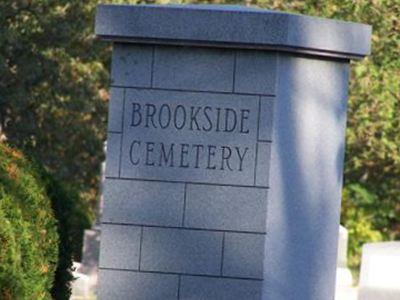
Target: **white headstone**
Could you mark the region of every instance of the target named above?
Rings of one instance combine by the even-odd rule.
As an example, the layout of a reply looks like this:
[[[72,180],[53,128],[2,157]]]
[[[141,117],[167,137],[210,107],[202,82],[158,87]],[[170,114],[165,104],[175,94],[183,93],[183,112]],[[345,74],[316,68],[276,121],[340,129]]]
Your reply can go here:
[[[75,261],[73,266],[75,270],[73,273],[73,275],[75,279],[72,284],[72,291],[71,300],[79,300],[88,299],[90,296],[90,280],[89,276],[82,273],[78,271],[81,267],[81,264]]]
[[[357,289],[353,285],[353,280],[351,272],[347,266],[347,261],[348,239],[348,232],[346,228],[340,225],[339,232],[338,253],[337,264],[336,283],[335,300],[357,300]]]
[[[367,244],[363,246],[362,262],[361,266],[359,300],[396,300],[400,299],[400,242],[383,242],[379,243],[375,243]]]

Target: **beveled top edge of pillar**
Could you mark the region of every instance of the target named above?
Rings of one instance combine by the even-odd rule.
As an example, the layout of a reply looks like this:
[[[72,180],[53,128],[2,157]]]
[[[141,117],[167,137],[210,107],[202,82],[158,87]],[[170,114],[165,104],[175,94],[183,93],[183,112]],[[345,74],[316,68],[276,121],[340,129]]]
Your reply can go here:
[[[269,49],[283,51],[296,52],[333,57],[360,59],[370,53],[371,26],[362,24],[307,16],[255,8],[223,5],[97,5],[95,32],[99,38],[113,41],[141,43],[204,46],[261,49]]]

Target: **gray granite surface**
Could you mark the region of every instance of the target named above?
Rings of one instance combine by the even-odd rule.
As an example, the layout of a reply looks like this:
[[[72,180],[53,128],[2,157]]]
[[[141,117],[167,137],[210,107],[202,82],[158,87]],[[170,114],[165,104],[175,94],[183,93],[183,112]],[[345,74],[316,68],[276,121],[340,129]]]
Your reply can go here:
[[[152,43],[157,44],[161,43],[183,45],[213,45],[221,47],[252,48],[260,48],[265,49],[278,48],[288,52],[316,53],[320,55],[346,57],[362,57],[370,53],[370,43],[371,27],[367,25],[336,20],[305,16],[261,9],[235,6],[195,5],[99,5],[97,9],[95,33],[105,39],[116,41],[120,40]]]
[[[265,233],[265,222],[267,207],[267,189],[260,189],[244,187],[217,186],[195,185],[188,185],[186,195],[186,210],[184,226],[191,228],[197,228],[221,230],[241,231]]]
[[[333,300],[342,179],[349,59],[360,58],[369,53],[370,26],[251,8],[225,6],[151,6],[99,5],[96,19],[96,35],[114,42],[108,126],[102,239],[100,253],[100,299],[248,300]]]

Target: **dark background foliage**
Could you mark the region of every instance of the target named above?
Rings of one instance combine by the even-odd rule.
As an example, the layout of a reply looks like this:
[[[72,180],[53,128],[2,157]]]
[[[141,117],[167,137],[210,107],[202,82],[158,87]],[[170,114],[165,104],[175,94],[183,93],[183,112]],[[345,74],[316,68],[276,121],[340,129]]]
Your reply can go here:
[[[0,129],[7,137],[9,143],[33,155],[53,172],[54,176],[70,189],[75,189],[85,201],[92,201],[93,207],[98,186],[99,165],[103,159],[102,144],[105,138],[105,126],[107,99],[106,87],[108,80],[108,74],[105,67],[107,50],[102,43],[94,43],[93,28],[95,1],[65,0],[43,0],[21,1],[8,0],[0,2],[0,94]]]
[[[74,279],[72,272],[73,271],[72,260],[80,260],[82,245],[83,230],[90,227],[90,219],[88,218],[87,207],[84,207],[78,195],[75,191],[67,191],[60,182],[59,182],[43,167],[38,164],[39,174],[47,195],[50,200],[52,209],[57,220],[57,231],[59,236],[58,251],[58,261],[53,285],[51,291],[52,298],[59,300],[66,300],[70,299],[71,291],[71,284]]]

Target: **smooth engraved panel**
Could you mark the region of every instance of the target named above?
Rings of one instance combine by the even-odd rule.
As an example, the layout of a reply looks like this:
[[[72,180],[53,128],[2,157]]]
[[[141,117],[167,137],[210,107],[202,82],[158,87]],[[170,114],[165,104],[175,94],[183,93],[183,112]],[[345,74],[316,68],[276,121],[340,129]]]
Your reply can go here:
[[[254,96],[168,91],[161,91],[134,89],[126,90],[122,149],[121,178],[147,179],[186,182],[253,186],[254,182],[256,150],[259,112],[259,97]]]

